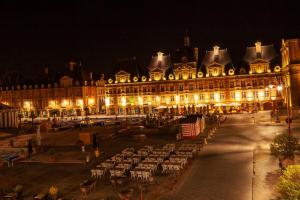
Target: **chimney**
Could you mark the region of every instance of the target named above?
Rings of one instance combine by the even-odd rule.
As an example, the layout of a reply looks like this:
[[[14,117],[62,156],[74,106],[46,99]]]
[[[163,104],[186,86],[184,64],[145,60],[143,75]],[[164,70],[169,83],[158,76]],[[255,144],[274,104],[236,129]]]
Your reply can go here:
[[[77,62],[74,62],[70,61],[69,64],[69,70],[72,71],[74,70],[76,63]]]
[[[163,53],[162,52],[158,52],[157,55],[159,63],[160,62],[163,60]]]
[[[261,42],[257,41],[255,44],[255,47],[257,58],[261,58],[262,51],[261,46]]]
[[[89,76],[90,80],[93,80],[93,73],[91,72],[90,71]]]
[[[194,50],[194,57],[197,62],[199,61],[199,54],[198,47],[195,47]]]
[[[219,49],[220,47],[216,45],[213,47],[213,55],[215,56],[219,56]]]
[[[45,67],[44,69],[44,73],[47,74],[49,73],[49,71],[48,67]]]

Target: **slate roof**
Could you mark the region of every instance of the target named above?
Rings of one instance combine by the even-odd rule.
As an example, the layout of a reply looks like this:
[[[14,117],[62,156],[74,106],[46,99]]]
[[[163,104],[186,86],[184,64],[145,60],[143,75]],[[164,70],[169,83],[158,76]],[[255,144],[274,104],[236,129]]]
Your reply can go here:
[[[153,56],[148,67],[146,68],[150,71],[152,71],[158,69],[163,71],[167,71],[168,69],[172,67],[172,61],[170,55],[163,55],[163,57],[162,61],[158,61],[158,56]]]
[[[144,75],[147,75],[147,70],[139,64],[136,58],[134,57],[129,58],[119,59],[115,65],[114,66],[111,73],[108,76],[108,78],[113,78],[115,74],[119,72],[119,71],[123,71],[127,72],[131,74],[131,76],[135,76],[140,77]]]
[[[219,55],[217,56],[214,55],[214,51],[206,51],[205,57],[204,58],[202,62],[203,65],[208,66],[214,63],[219,63],[217,64],[225,65],[232,62],[231,61],[228,51],[226,50],[228,49],[220,49],[219,51]]]
[[[276,56],[277,58],[277,54],[273,45],[263,45],[265,46],[261,46],[261,54],[257,54],[256,52],[256,48],[254,47],[247,47],[246,53],[244,57],[244,60],[248,63],[252,63],[259,59],[269,62],[275,58]]]
[[[196,60],[194,54],[194,49],[188,46],[185,46],[179,49],[176,49],[174,53],[173,54],[172,59],[174,63],[180,63],[182,62],[182,58],[185,57],[187,58],[187,62],[196,62]]]

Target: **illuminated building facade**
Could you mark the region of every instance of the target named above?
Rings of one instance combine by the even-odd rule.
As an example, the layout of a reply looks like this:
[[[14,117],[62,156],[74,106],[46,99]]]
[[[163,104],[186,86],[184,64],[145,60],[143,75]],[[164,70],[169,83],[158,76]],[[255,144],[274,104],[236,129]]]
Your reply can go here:
[[[37,80],[32,83],[20,80],[17,80],[4,87],[0,87],[1,101],[12,107],[17,108],[22,112],[24,116],[29,117],[33,114],[36,116],[46,117],[53,116],[81,116],[87,114],[94,114],[99,113],[104,106],[104,76],[100,77],[99,80],[94,80],[92,73],[86,73],[82,67],[71,61],[68,66],[62,69],[59,74],[51,73],[47,67]]]
[[[216,110],[223,112],[238,111],[242,110],[246,111],[270,109],[274,109],[278,106],[282,106],[284,102],[283,98],[284,94],[281,68],[279,65],[271,66],[272,60],[277,56],[273,45],[263,45],[257,41],[253,47],[248,47],[244,58],[246,65],[241,67],[234,67],[231,62],[228,50],[214,45],[211,51],[207,51],[201,63],[198,54],[198,48],[190,48],[189,36],[185,36],[184,41],[184,45],[181,49],[177,49],[173,56],[163,54],[162,52],[158,52],[157,56],[153,56],[146,73],[134,64],[126,64],[123,69],[117,68],[116,73],[109,76],[105,86],[106,94],[105,101],[108,114],[145,114],[157,112],[172,113],[197,112],[201,112],[205,109]]]
[[[2,84],[0,91],[1,103],[18,108],[28,117],[32,113],[38,116],[81,116],[87,114],[133,115],[131,114],[170,113],[174,114],[200,112],[205,110],[227,112],[262,110],[276,109],[287,104],[287,94],[296,94],[300,85],[299,71],[300,55],[299,40],[291,40],[283,41],[281,50],[282,58],[282,67],[275,64],[277,55],[273,45],[263,45],[258,41],[251,47],[247,47],[245,51],[244,62],[241,66],[234,66],[231,61],[229,51],[218,46],[212,47],[203,57],[199,57],[199,49],[190,47],[190,39],[186,34],[183,47],[170,54],[159,52],[151,58],[150,64],[146,67],[139,65],[136,58],[120,60],[115,66],[111,74],[95,76],[91,73],[86,73],[81,66],[71,62],[59,75],[52,75],[46,67],[40,80],[30,83],[16,83]],[[299,95],[291,95],[292,106],[300,102]]]

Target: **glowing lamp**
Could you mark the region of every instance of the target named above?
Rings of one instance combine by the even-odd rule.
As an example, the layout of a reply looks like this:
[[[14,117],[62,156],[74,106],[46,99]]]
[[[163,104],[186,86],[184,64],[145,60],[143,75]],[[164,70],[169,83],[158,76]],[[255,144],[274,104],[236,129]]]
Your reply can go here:
[[[180,100],[179,96],[177,94],[175,97],[176,104],[179,104]]]
[[[95,104],[95,99],[93,98],[89,98],[88,101],[88,105],[91,106]]]
[[[126,106],[126,97],[121,97],[121,104],[122,106]]]
[[[105,106],[108,107],[110,106],[110,100],[111,99],[107,98],[105,100]]]
[[[277,88],[278,91],[282,91],[283,90],[283,86],[282,85],[278,85]]]
[[[143,101],[142,97],[138,96],[138,103],[139,105],[143,105]]]
[[[83,100],[82,99],[78,99],[77,102],[77,106],[82,107],[83,105]]]
[[[259,100],[263,100],[264,98],[264,92],[263,91],[259,91],[258,96]]]

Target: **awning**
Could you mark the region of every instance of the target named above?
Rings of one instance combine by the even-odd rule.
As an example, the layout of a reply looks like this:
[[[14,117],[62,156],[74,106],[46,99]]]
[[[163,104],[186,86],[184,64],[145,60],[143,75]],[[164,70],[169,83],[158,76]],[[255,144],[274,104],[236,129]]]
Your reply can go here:
[[[227,106],[227,104],[223,103],[218,103],[213,106],[219,107],[223,106]]]
[[[154,109],[166,109],[168,107],[166,106],[159,106]]]
[[[194,107],[203,107],[207,105],[204,104],[199,104]]]
[[[240,106],[242,104],[235,102],[233,102],[228,105],[230,106]]]

